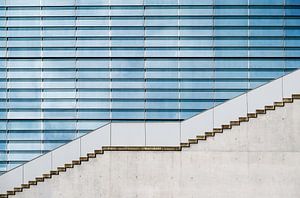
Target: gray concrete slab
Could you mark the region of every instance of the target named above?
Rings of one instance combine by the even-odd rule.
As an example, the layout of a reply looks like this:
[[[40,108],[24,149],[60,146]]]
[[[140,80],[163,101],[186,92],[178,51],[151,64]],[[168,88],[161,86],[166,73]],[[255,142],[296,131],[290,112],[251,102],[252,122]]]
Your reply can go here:
[[[93,198],[99,197],[110,198],[189,198],[251,198],[255,197],[264,198],[300,198],[300,100],[261,116],[231,130],[226,130],[224,133],[179,152],[108,152],[77,167],[36,186],[16,195],[17,198],[33,198],[37,197],[48,198],[80,198],[84,197]]]

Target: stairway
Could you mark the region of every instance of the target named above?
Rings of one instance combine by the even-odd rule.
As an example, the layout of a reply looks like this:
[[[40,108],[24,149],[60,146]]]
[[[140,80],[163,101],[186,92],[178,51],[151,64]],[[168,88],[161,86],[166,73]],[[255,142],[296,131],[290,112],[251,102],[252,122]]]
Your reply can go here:
[[[226,132],[230,132],[230,130],[237,128],[243,123],[249,122],[258,118],[262,115],[272,112],[280,108],[284,108],[287,104],[291,104],[300,99],[300,94],[295,93],[288,97],[283,97],[282,101],[273,101],[273,105],[267,104],[263,108],[259,108],[251,112],[247,111],[247,115],[239,117],[239,116],[234,120],[230,120],[227,124],[227,121],[219,127],[211,128],[213,129],[209,131],[205,131],[203,134],[199,133],[194,136],[188,135],[191,137],[177,145],[155,146],[151,146],[115,145],[112,144],[108,146],[103,145],[102,148],[97,149],[87,152],[85,156],[80,156],[78,159],[74,158],[73,160],[55,168],[51,168],[51,170],[29,181],[22,181],[21,186],[16,186],[12,189],[7,191],[7,193],[0,195],[0,198],[8,197],[19,194],[25,190],[41,184],[48,180],[58,177],[57,175],[59,175],[64,172],[69,172],[73,169],[84,164],[94,158],[97,158],[98,155],[102,155],[107,152],[109,153],[114,151],[137,152],[167,152],[182,151],[186,149],[190,149],[192,145],[207,141],[211,139],[219,134]],[[289,81],[284,81],[284,78],[292,78],[296,88],[294,89],[290,89],[289,92],[294,93],[292,92],[299,89],[299,85],[295,84],[295,79],[299,79],[300,74],[299,70],[295,72],[275,81],[271,82],[270,85],[280,82],[285,82],[289,83]],[[221,105],[214,108],[219,108],[223,106]],[[264,87],[261,87],[257,89],[264,89]],[[196,117],[190,119],[197,119],[197,115]],[[186,138],[181,138],[181,141],[185,139]],[[190,122],[188,120],[182,122]],[[265,86],[269,89],[268,85]],[[5,177],[1,176],[0,179]],[[13,173],[14,170],[10,171]]]
[[[7,192],[7,194],[1,194],[0,198],[6,198],[19,192],[21,192],[25,189],[29,189],[31,186],[35,186],[44,181],[50,179],[54,176],[59,175],[59,174],[82,164],[89,161],[89,160],[97,157],[97,155],[102,155],[108,151],[180,151],[184,148],[188,148],[193,144],[198,144],[199,141],[205,141],[210,138],[216,136],[214,135],[220,134],[240,125],[240,124],[244,122],[248,122],[252,119],[256,118],[260,115],[265,114],[269,111],[273,111],[277,108],[283,107],[288,103],[292,103],[296,100],[300,99],[300,94],[295,94],[290,98],[285,98],[280,102],[276,102],[272,105],[265,106],[265,108],[256,111],[256,113],[250,113],[245,117],[241,117],[237,120],[231,121],[229,125],[222,125],[222,128],[214,128],[213,131],[207,132],[203,135],[196,136],[195,138],[190,139],[185,143],[181,143],[179,147],[147,147],[109,146],[103,147],[102,150],[94,150],[94,152],[88,153],[85,157],[81,157],[78,159],[71,162],[73,163],[66,164],[62,167],[57,167],[57,169],[44,174],[40,177],[36,177],[34,181],[28,181],[28,183],[20,185],[22,187],[16,187],[12,190]]]

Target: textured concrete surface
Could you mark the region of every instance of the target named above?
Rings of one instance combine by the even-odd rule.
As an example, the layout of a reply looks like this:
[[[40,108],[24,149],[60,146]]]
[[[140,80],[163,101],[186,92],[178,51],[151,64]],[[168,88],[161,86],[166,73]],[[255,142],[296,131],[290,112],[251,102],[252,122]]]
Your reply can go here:
[[[257,118],[225,132],[198,144],[179,152],[107,152],[100,156],[57,176],[21,193],[17,194],[16,198],[79,198],[83,197],[92,198],[100,197],[109,198],[132,198],[136,197],[141,198],[193,198],[271,198],[300,198],[300,100],[292,104],[288,104],[283,108],[278,108],[274,111],[269,111],[267,115],[261,115]]]

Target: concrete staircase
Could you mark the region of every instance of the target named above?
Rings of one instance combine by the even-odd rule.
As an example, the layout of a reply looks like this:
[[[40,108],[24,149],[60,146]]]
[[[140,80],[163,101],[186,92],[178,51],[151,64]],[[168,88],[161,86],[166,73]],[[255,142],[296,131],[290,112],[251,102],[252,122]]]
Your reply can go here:
[[[66,172],[66,174],[74,172],[79,173],[75,170],[84,169],[83,164],[91,164],[87,162],[94,158],[98,159],[97,155],[104,156],[110,156],[115,152],[121,158],[125,155],[138,155],[153,156],[153,153],[175,155],[178,157],[175,153],[186,153],[185,150],[193,151],[192,145],[205,146],[205,142],[212,144],[220,141],[211,141],[219,134],[237,129],[244,123],[251,123],[269,112],[276,112],[289,104],[293,104],[300,99],[300,70],[296,71],[242,95],[182,122],[166,123],[112,123],[94,131],[59,148],[10,171],[0,177],[0,198],[13,196],[30,197],[28,194],[33,186],[43,186],[43,184],[60,178],[60,174]],[[102,161],[104,167],[107,167],[107,163],[111,164],[110,160],[106,158],[107,161]],[[178,165],[175,161],[170,166]],[[232,145],[228,144],[223,150]],[[82,193],[79,197],[86,196]],[[133,159],[130,163],[135,163]],[[46,197],[54,197],[50,195]],[[273,123],[274,126],[278,123]]]
[[[252,119],[258,118],[259,115],[266,114],[270,111],[274,111],[278,108],[282,108],[288,103],[292,103],[296,100],[300,100],[300,94],[293,94],[291,98],[283,98],[283,101],[278,102],[274,102],[274,104],[265,106],[265,108],[256,110],[256,113],[250,113],[245,117],[240,117],[236,120],[230,121],[230,124],[224,125],[220,128],[215,128],[211,131],[207,132],[203,135],[199,135],[194,138],[189,139],[188,142],[182,143],[177,147],[170,147],[164,146],[158,147],[148,146],[150,147],[142,146],[105,146],[100,150],[95,150],[91,153],[87,153],[87,155],[76,160],[72,161],[72,163],[67,163],[62,167],[57,167],[57,169],[44,174],[40,177],[36,177],[35,180],[22,184],[21,187],[15,187],[13,190],[9,191],[5,194],[1,194],[0,198],[6,198],[22,191],[38,184],[59,175],[60,173],[65,172],[76,167],[81,165],[89,160],[97,157],[97,155],[102,155],[106,152],[117,151],[162,151],[166,152],[171,151],[182,151],[183,148],[187,148],[194,144],[198,144],[199,141],[205,141],[214,136],[218,134],[221,134],[233,128],[238,126],[244,122],[248,122]]]
[[[251,118],[252,119],[257,118],[258,116],[262,114],[266,114],[269,111],[273,111],[280,107],[284,107],[286,103],[293,103],[294,100],[300,99],[300,94],[293,94],[291,98],[283,98],[283,101],[279,102],[274,102],[274,104],[272,105],[266,105],[264,109],[258,109],[257,108],[256,113],[249,113],[248,112],[247,117],[240,117],[236,120],[232,121],[230,121],[230,124],[222,125],[222,127],[220,128],[214,128],[213,131],[209,132],[205,132],[205,133],[206,134],[197,136],[194,138],[190,139],[189,138],[187,143],[181,143],[181,147],[190,147],[191,144],[197,144],[199,140],[200,141],[204,141],[208,139],[207,138],[213,137],[217,134],[223,133],[226,130],[232,129],[233,127],[238,126],[243,122],[249,122]]]

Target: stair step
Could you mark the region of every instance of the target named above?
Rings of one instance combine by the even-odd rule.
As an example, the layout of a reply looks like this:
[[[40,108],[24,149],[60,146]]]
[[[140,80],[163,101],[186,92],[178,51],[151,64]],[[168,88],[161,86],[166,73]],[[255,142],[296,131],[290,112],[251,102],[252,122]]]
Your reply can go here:
[[[50,171],[50,174],[53,175],[59,175],[59,171]]]
[[[29,181],[28,184],[31,185],[37,185],[37,181]]]
[[[264,109],[257,109],[256,112],[258,114],[266,114],[266,110]]]
[[[88,153],[87,156],[89,158],[96,158],[96,154],[94,153]]]
[[[223,133],[223,129],[221,128],[214,128],[213,131],[213,133]]]
[[[103,154],[105,152],[102,150],[95,150],[94,153],[97,154]]]
[[[51,174],[43,174],[43,176],[46,180],[47,179],[51,178]]]
[[[214,137],[215,135],[215,133],[213,132],[205,132],[205,136],[208,137]]]
[[[22,192],[23,190],[23,188],[19,187],[15,187],[14,190],[16,192]]]
[[[106,147],[107,151],[181,151],[181,147],[169,147],[153,146],[144,147],[142,146],[113,146],[111,147]]]
[[[75,166],[72,164],[65,164],[64,167],[67,168],[73,168]]]
[[[104,146],[102,147],[103,151],[180,151],[181,149],[180,147],[166,146]]]
[[[80,161],[88,161],[88,157],[80,157]]]
[[[188,140],[189,144],[197,144],[198,142],[198,140],[196,139],[190,139]]]
[[[239,121],[242,122],[248,122],[249,120],[249,118],[247,117],[239,117]]]
[[[267,105],[266,107],[265,105],[265,110],[275,110],[275,106],[273,105]]]
[[[284,102],[274,102],[274,106],[279,107],[283,107],[284,106]]]
[[[294,99],[300,99],[300,94],[293,94],[292,97]]]
[[[248,113],[247,116],[249,118],[257,118],[257,114],[255,113]]]
[[[15,191],[7,191],[7,195],[15,195]]]
[[[59,167],[56,169],[60,172],[65,172],[66,170],[66,168],[64,167]]]
[[[240,125],[240,121],[230,121],[230,125],[235,126],[239,126]]]
[[[72,163],[74,165],[80,165],[81,163],[81,161],[79,160],[73,160]]]
[[[283,98],[283,102],[286,103],[292,103],[293,102],[293,98]]]
[[[21,184],[21,186],[23,189],[27,189],[31,187],[30,186],[29,184]]]
[[[222,125],[222,129],[231,129],[232,128],[231,125]]]
[[[182,147],[187,147],[185,148],[190,147],[190,144],[188,143],[180,143],[181,148]]]
[[[0,198],[8,198],[8,195],[6,194],[0,194]]]
[[[206,140],[206,136],[204,135],[199,135],[201,136],[197,136],[195,137],[199,140]]]
[[[36,177],[36,181],[39,182],[44,182],[44,178],[42,177]]]

